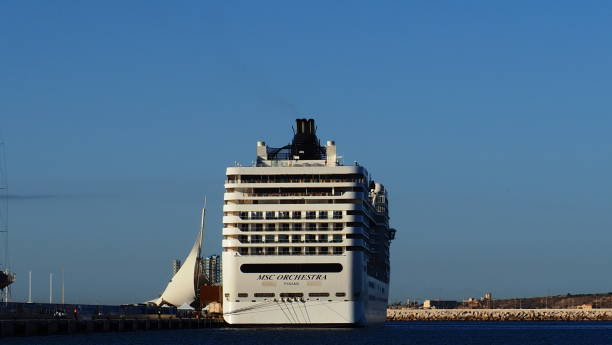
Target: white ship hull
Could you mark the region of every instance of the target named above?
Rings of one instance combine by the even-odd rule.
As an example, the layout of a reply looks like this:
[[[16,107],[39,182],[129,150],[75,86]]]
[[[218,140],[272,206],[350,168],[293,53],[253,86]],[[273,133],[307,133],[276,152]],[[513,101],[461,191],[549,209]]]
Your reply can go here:
[[[225,299],[223,305],[224,320],[230,325],[311,326],[360,326],[379,325],[385,322],[388,294],[388,284],[368,276],[363,269],[363,254],[358,252],[324,257],[314,256],[241,257],[227,253],[223,255],[224,292],[230,296],[244,296]],[[334,263],[342,265],[342,272],[302,273],[243,273],[240,268],[242,264],[271,264],[276,263]],[[273,293],[275,297],[255,297],[257,293]],[[298,294],[302,297],[279,297],[283,294]],[[329,296],[311,297],[311,294],[329,294]],[[336,296],[337,292],[345,296]]]
[[[272,301],[262,303],[248,302],[231,302],[224,304],[225,321],[232,325],[255,326],[312,326],[331,327],[338,326],[342,327],[382,325],[385,320],[387,303],[369,303],[362,301],[302,301]]]

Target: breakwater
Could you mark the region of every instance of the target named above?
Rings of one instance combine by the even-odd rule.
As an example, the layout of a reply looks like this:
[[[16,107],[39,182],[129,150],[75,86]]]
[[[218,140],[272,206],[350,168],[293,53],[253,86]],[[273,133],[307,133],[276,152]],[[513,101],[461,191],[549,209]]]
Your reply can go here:
[[[396,308],[387,310],[387,320],[394,321],[612,321],[612,309],[421,309]]]
[[[139,331],[152,330],[175,329],[210,328],[224,327],[225,323],[222,319],[167,318],[159,318],[157,319],[132,319],[78,320],[56,319],[30,319],[0,320],[0,337],[15,336],[27,336],[82,333],[103,332]]]

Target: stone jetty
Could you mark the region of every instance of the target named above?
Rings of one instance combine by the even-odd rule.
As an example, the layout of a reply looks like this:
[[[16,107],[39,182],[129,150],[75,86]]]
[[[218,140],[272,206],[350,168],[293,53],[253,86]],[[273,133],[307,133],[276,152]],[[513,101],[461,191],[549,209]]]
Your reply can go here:
[[[392,321],[612,321],[612,309],[427,309],[391,308],[387,310],[387,320]]]
[[[114,319],[82,320],[54,319],[30,319],[0,320],[0,338],[10,336],[27,336],[82,333],[103,332],[141,331],[171,329],[215,328],[226,326],[222,319],[201,319],[179,318],[162,318],[160,319]]]

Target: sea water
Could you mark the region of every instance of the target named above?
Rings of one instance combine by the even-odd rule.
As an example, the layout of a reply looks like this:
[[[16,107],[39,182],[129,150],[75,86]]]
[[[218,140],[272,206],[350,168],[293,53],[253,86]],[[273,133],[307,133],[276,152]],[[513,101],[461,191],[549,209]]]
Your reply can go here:
[[[612,344],[612,322],[390,322],[381,327],[357,328],[232,328],[148,331],[115,333],[100,333],[19,338],[8,338],[0,339],[0,344],[104,344],[114,345],[125,344],[136,345],[181,344],[189,345],[204,344],[258,344],[287,345],[298,344],[317,345],[330,344],[337,345],[348,344],[377,344],[480,345],[577,345]]]

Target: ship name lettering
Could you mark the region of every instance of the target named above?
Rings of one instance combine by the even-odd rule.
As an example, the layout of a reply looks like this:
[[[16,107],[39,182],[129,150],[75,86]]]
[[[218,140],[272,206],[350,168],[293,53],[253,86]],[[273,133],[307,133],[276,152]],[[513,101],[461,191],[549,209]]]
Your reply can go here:
[[[274,275],[270,274],[260,274],[257,279],[258,280],[272,280]]]
[[[327,274],[259,274],[256,280],[287,280],[291,281],[312,280],[327,280]]]

